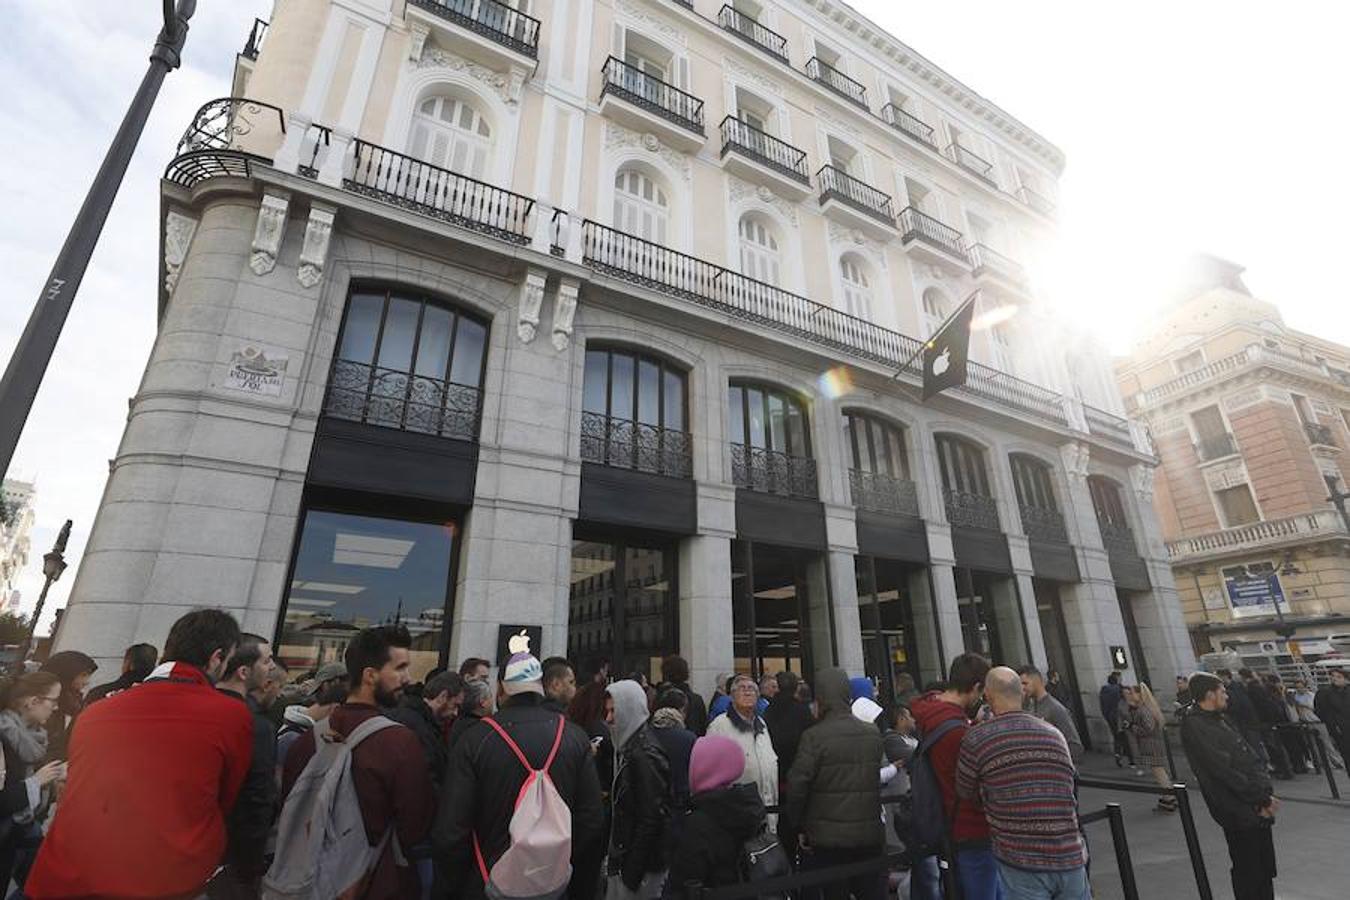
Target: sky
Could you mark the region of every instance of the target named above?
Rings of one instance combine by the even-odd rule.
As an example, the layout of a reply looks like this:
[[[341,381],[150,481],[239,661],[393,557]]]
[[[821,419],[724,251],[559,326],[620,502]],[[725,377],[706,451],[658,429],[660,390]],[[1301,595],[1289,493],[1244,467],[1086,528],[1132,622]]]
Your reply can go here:
[[[855,0],[852,6],[925,57],[1059,146],[1069,160],[1060,184],[1059,237],[1039,282],[1046,302],[1123,354],[1166,297],[1179,265],[1194,251],[1213,253],[1247,266],[1246,282],[1255,295],[1278,304],[1290,326],[1350,345],[1350,290],[1330,261],[1347,256],[1350,238],[1339,210],[1350,210],[1343,150],[1350,142],[1343,92],[1350,79],[1342,37],[1350,31],[1350,5],[1299,0],[1276,7],[1247,0],[1144,0],[1115,8],[1079,0],[966,0],[958,4]],[[233,63],[255,16],[268,17],[270,0],[200,0],[181,69],[169,74],[84,282],[8,474],[38,481],[37,516],[30,566],[17,583],[30,610],[42,585],[41,559],[66,517],[74,520],[66,575],[52,589],[39,634],[69,592],[156,328],[159,178],[184,128],[201,102],[228,94]],[[142,75],[161,15],[156,0],[74,0],[54,16],[50,0],[4,0],[9,49],[0,58],[0,197],[0,270],[8,272],[12,298],[0,303],[0,360],[8,358],[105,149]]]

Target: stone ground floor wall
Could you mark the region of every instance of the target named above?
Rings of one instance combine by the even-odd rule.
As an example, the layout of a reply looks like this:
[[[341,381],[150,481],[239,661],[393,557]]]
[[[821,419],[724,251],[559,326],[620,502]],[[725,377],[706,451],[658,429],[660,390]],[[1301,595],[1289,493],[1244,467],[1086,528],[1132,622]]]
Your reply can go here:
[[[1096,713],[1096,690],[1112,667],[1107,648],[1127,644],[1119,604],[1085,480],[1089,474],[1107,474],[1120,482],[1153,589],[1135,598],[1140,637],[1156,683],[1165,684],[1194,663],[1151,506],[1150,483],[1126,457],[1098,456],[1085,444],[944,398],[924,406],[887,379],[857,370],[843,391],[822,391],[822,374],[842,365],[806,345],[792,347],[706,313],[653,303],[596,280],[583,285],[573,319],[577,281],[505,257],[424,237],[403,225],[344,227],[343,215],[294,197],[212,194],[187,211],[197,220],[127,424],[57,639],[57,649],[84,649],[112,671],[129,643],[145,640],[162,647],[171,622],[189,609],[214,605],[234,612],[247,630],[273,635],[287,581],[314,439],[349,286],[367,279],[434,292],[490,321],[473,501],[461,518],[449,656],[494,655],[499,623],[542,623],[544,655],[562,653],[567,645],[572,530],[579,511],[581,389],[587,343],[622,344],[655,353],[687,368],[688,415],[697,503],[695,532],[678,536],[680,650],[693,663],[695,687],[707,692],[716,673],[732,670],[732,540],[738,533],[725,410],[728,380],[756,378],[806,397],[826,538],[813,578],[833,607],[834,643],[817,647],[817,660],[835,656],[852,674],[863,671],[854,559],[859,547],[839,414],[844,407],[880,414],[908,430],[911,470],[927,535],[941,643],[947,661],[963,650],[953,568],[957,561],[945,516],[933,435],[959,433],[983,448],[1010,556],[1032,661],[1044,665],[1044,645],[1032,590],[1034,570],[1016,504],[1007,454],[1029,452],[1049,463],[1082,580],[1059,589],[1078,680],[1089,716]],[[261,356],[274,376],[241,381],[239,363]],[[326,256],[314,253],[315,233],[331,227]]]

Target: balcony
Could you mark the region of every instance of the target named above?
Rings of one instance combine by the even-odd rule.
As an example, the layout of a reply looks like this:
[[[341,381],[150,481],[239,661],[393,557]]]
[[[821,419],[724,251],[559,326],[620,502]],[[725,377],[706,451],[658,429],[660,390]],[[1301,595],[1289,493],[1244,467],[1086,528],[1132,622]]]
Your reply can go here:
[[[1179,400],[1193,390],[1210,384],[1221,379],[1231,379],[1237,375],[1263,366],[1302,378],[1321,379],[1328,383],[1339,384],[1333,370],[1313,360],[1259,344],[1251,344],[1236,353],[1187,372],[1136,395],[1135,407],[1145,408]]]
[[[881,109],[882,117],[889,125],[932,150],[937,149],[933,128],[909,113],[889,102]]]
[[[970,262],[965,251],[961,233],[955,229],[911,206],[901,211],[899,218],[899,226],[902,246],[924,260],[960,272],[969,270]]]
[[[956,142],[952,142],[943,153],[960,168],[996,190],[998,185],[994,175],[993,164]]]
[[[269,27],[269,22],[256,17],[254,23],[241,55],[250,60],[256,61]]]
[[[423,215],[450,222],[521,246],[530,240],[529,221],[534,203],[532,199],[358,139],[354,141],[354,160],[343,182],[343,188]]]
[[[1173,564],[1226,556],[1238,556],[1257,551],[1273,551],[1285,547],[1317,540],[1350,538],[1343,521],[1335,509],[1325,509],[1279,519],[1269,520],[1203,534],[1168,542],[1165,547],[1169,559]]]
[[[814,500],[818,498],[817,469],[815,459],[790,455],[780,451],[775,451],[733,443],[731,447],[733,482],[737,487],[753,491],[797,498]]]
[[[424,26],[445,49],[498,71],[532,72],[537,62],[541,22],[498,0],[407,0],[405,15],[409,23]]]
[[[894,213],[890,196],[831,165],[825,165],[817,173],[822,213],[850,228],[856,228],[879,240],[887,240],[896,234]]]
[[[1028,299],[1030,295],[1029,290],[1029,281],[1026,271],[1019,263],[983,244],[973,243],[966,248],[972,269],[972,275],[979,286],[1014,299]]]
[[[1083,409],[1089,433],[1105,440],[1109,440],[1131,449],[1136,449],[1134,437],[1131,432],[1129,420],[1084,403]]]
[[[865,110],[868,109],[865,87],[861,84],[816,57],[812,57],[806,65],[806,73],[810,78],[826,87],[846,100]]]
[[[800,201],[811,193],[811,185],[806,153],[775,137],[757,129],[732,116],[727,116],[720,125],[722,142],[721,157],[724,166],[727,170],[748,181],[766,186],[787,198]]]
[[[1196,445],[1197,454],[1202,462],[1208,462],[1232,456],[1239,453],[1233,434],[1225,433],[1220,435],[1202,436]]]
[[[1020,512],[1024,532],[1029,539],[1058,544],[1068,544],[1069,540],[1063,515],[1056,510],[1042,507],[1022,506]]]
[[[869,472],[857,469],[848,469],[851,500],[856,507],[877,512],[914,517],[920,516],[915,482],[881,473]]]
[[[711,309],[750,324],[758,330],[770,330],[823,347],[830,353],[843,353],[878,363],[893,374],[909,361],[902,373],[919,379],[919,364],[913,359],[921,344],[915,339],[717,265],[589,220],[582,222],[582,262],[595,271]],[[968,364],[967,383],[954,390],[961,394],[982,399],[999,409],[1012,410],[1057,428],[1067,428],[1063,398],[1055,392],[1000,371],[974,362]]]
[[[165,171],[165,179],[186,188],[192,188],[205,179],[224,176],[250,177],[253,163],[269,164],[286,134],[284,113],[277,107],[242,97],[229,97],[210,101],[199,108],[180,140],[174,156]]]
[[[789,62],[786,38],[766,27],[750,16],[729,5],[724,5],[718,13],[718,22],[723,28],[762,50],[783,63]]]
[[[1304,429],[1311,446],[1338,447],[1333,431],[1328,425],[1309,422],[1304,424]]]
[[[685,479],[692,477],[692,440],[688,433],[649,424],[614,418],[599,413],[583,412],[581,426],[581,458],[586,462]]]
[[[324,416],[395,429],[469,441],[477,441],[482,397],[481,389],[406,372],[340,359],[334,365],[323,409]]]
[[[643,133],[652,132],[668,145],[685,152],[696,152],[705,141],[703,101],[614,57],[609,57],[602,68],[603,84],[599,102],[601,113],[632,129]]]
[[[1024,204],[1041,214],[1048,217],[1053,217],[1056,212],[1056,207],[1050,199],[1039,193],[1025,186],[1020,186],[1017,190],[1016,195]]]
[[[948,522],[951,526],[997,531],[1001,530],[999,521],[996,501],[992,497],[951,489],[944,489],[944,500]]]

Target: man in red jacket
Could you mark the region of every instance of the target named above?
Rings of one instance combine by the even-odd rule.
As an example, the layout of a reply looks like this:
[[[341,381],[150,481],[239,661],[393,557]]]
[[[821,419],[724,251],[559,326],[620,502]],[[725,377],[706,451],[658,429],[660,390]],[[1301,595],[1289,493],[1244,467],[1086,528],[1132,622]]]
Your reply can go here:
[[[990,668],[990,661],[978,654],[965,653],[952,660],[946,690],[931,692],[913,701],[911,710],[921,735],[931,733],[944,721],[956,719],[960,723],[946,732],[930,750],[932,769],[941,789],[944,809],[956,811],[954,822],[950,822],[956,849],[955,870],[960,883],[963,900],[1002,900],[1003,893],[991,847],[990,830],[978,798],[957,800],[956,773],[962,740],[969,728],[969,723],[982,698],[985,678]],[[933,869],[918,866],[913,897],[924,900],[940,896],[937,885],[927,883]]]
[[[246,706],[212,688],[241,638],[238,624],[228,613],[210,608],[187,613],[173,625],[164,647],[164,662],[141,684],[91,706],[79,717],[70,742],[69,779],[51,829],[43,842],[24,890],[29,898],[185,898],[198,896],[219,865],[226,845],[225,820],[251,763],[253,725]]]

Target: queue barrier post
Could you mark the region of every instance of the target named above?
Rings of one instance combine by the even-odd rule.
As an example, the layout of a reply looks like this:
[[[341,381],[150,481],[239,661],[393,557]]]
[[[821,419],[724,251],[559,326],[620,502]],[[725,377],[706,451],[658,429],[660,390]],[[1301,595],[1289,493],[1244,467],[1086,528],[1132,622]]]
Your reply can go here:
[[[1139,895],[1130,854],[1120,803],[1112,802],[1107,804],[1108,817],[1123,893],[1125,900],[1139,900]]]
[[[1176,766],[1173,749],[1168,727],[1164,726],[1162,729],[1162,733],[1166,754],[1169,775],[1174,783],[1179,781]]]
[[[1188,851],[1199,895],[1200,900],[1214,900],[1206,869],[1186,785],[1179,782],[1173,785],[1172,792],[1176,799]]]

